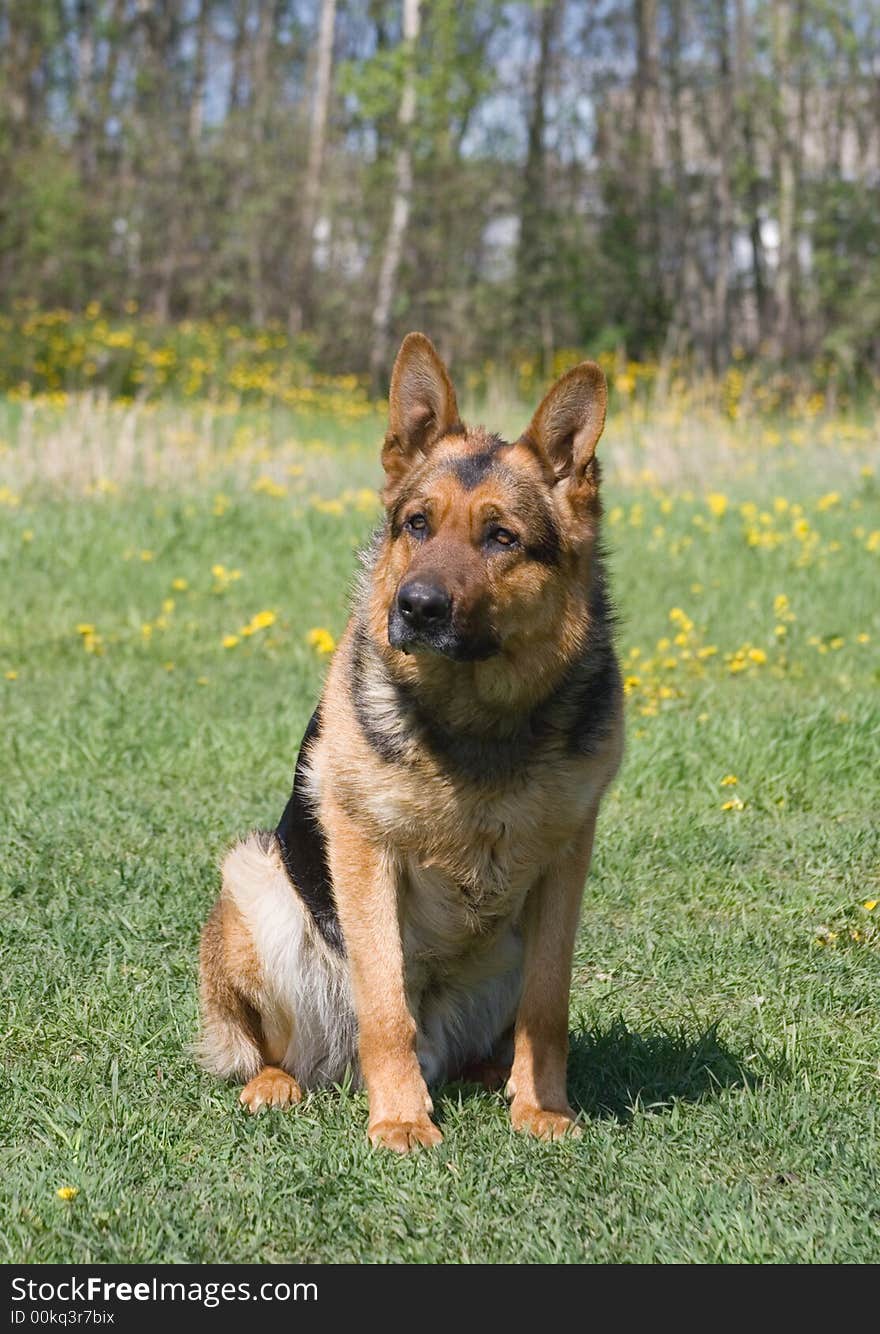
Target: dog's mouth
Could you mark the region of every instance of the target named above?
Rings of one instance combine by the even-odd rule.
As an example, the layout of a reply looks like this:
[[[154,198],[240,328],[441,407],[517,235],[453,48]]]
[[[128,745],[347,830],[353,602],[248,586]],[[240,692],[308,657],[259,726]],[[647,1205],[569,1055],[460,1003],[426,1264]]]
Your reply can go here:
[[[496,636],[489,631],[479,632],[464,632],[458,629],[452,621],[440,625],[415,628],[407,623],[398,608],[394,607],[389,611],[388,624],[388,640],[391,647],[407,654],[432,654],[444,657],[456,662],[469,662],[482,661],[500,654],[500,645]]]

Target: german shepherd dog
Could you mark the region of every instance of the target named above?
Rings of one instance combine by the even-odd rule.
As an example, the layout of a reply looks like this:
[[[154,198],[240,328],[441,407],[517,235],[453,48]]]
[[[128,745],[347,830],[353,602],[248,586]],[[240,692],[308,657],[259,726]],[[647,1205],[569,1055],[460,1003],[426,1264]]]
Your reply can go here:
[[[548,391],[523,435],[513,443],[461,422],[450,376],[428,338],[413,332],[401,345],[391,380],[389,424],[382,452],[386,517],[368,552],[348,624],[299,752],[292,794],[275,833],[253,832],[230,851],[223,864],[221,893],[204,928],[201,946],[201,1061],[209,1071],[245,1082],[240,1101],[252,1111],[298,1103],[304,1089],[341,1081],[347,1070],[367,1087],[370,1142],[401,1152],[441,1141],[427,1085],[503,1070],[513,1127],[547,1139],[577,1129],[566,1091],[569,992],[574,940],[600,800],[619,765],[622,749],[622,694],[599,542],[599,466],[594,454],[607,410],[605,378],[594,362],[575,366]]]

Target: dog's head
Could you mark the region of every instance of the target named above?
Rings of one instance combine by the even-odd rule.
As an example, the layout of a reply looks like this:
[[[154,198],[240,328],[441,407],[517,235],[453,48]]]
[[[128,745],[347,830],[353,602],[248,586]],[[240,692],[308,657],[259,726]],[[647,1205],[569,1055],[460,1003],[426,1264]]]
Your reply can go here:
[[[594,451],[604,424],[607,396],[604,375],[595,363],[585,361],[568,372],[549,390],[519,440],[509,443],[479,427],[467,428],[459,418],[455,392],[445,367],[430,340],[414,332],[406,337],[395,361],[390,390],[389,427],[382,452],[388,525],[377,573],[377,588],[391,649],[413,655],[439,655],[457,662],[477,662],[499,656],[511,659],[546,636],[565,640],[572,602],[586,597],[590,558],[596,538],[599,514],[599,470]]]

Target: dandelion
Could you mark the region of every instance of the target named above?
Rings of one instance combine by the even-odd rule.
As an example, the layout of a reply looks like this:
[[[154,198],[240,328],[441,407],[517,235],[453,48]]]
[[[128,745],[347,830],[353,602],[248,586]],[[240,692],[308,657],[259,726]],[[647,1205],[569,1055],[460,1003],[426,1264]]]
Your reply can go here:
[[[66,1202],[71,1202],[76,1198],[79,1192],[78,1188],[70,1186],[62,1186],[56,1191],[57,1197]]]
[[[735,797],[721,804],[721,810],[725,812],[734,811],[740,811],[744,809],[745,804],[739,797]]]
[[[82,636],[87,636],[95,634],[95,625],[90,623],[79,623],[76,627],[76,633]]]
[[[34,533],[32,529],[24,529],[21,535],[21,539],[23,543],[27,544],[32,542],[34,538]]]
[[[738,777],[732,774],[727,774],[721,781],[720,785],[725,787],[738,785]]]
[[[8,669],[4,674],[6,680],[10,681],[14,681],[18,679],[18,671],[14,669]]]
[[[727,498],[723,493],[713,492],[707,495],[706,500],[708,506],[713,516],[719,518],[723,517],[728,507],[728,502]]]
[[[196,684],[200,686],[206,686],[209,682],[209,678],[206,676],[199,676],[196,681]]]
[[[315,627],[308,631],[306,638],[309,645],[322,655],[327,655],[333,652],[335,645],[335,641],[331,633],[326,629],[322,627]]]
[[[878,900],[870,899],[863,902],[862,906],[865,911],[869,912],[873,912],[878,905]]]
[[[154,552],[149,549],[142,549],[139,554],[141,561],[145,563],[151,562],[154,558]]]
[[[180,592],[185,591],[188,587],[188,581],[184,578],[179,577],[172,580],[171,586],[174,591]]]
[[[767,655],[765,651],[759,648],[752,648],[748,650],[748,658],[750,660],[758,665],[764,665],[767,661]]]
[[[834,490],[821,497],[817,503],[817,508],[820,512],[824,512],[840,503],[840,494]]]
[[[257,630],[267,628],[275,624],[277,618],[275,612],[269,610],[265,610],[256,614],[251,621],[253,628]]]
[[[227,634],[222,641],[222,647],[229,649],[233,648],[239,644],[240,640],[239,636],[234,634]]]
[[[870,636],[868,633],[862,632],[856,636],[856,642],[863,645],[870,642]]]
[[[267,476],[261,476],[252,483],[252,490],[258,494],[265,494],[276,498],[280,498],[287,495],[287,488],[284,484],[276,482],[275,480]]]

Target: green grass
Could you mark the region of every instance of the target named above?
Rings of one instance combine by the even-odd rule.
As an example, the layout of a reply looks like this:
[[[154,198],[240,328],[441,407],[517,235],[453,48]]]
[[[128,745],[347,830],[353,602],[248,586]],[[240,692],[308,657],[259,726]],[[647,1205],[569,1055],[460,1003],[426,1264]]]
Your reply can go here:
[[[214,483],[161,493],[136,487],[93,498],[26,490],[19,507],[0,510],[0,666],[3,844],[0,850],[3,1088],[0,1106],[0,1256],[10,1261],[428,1261],[433,1262],[874,1261],[880,1249],[880,1167],[877,1150],[880,1079],[880,934],[862,904],[880,896],[878,645],[880,554],[867,548],[880,523],[880,496],[871,478],[840,483],[841,501],[821,510],[815,500],[835,483],[832,457],[820,474],[789,471],[783,496],[804,503],[814,541],[792,537],[790,516],[772,512],[775,549],[749,547],[737,503],[716,519],[703,501],[607,488],[607,508],[624,507],[608,530],[623,655],[635,646],[626,764],[604,807],[583,915],[572,996],[571,1090],[585,1125],[581,1141],[543,1146],[512,1135],[501,1098],[458,1085],[436,1097],[444,1145],[404,1160],[368,1150],[364,1096],[343,1090],[311,1095],[296,1112],[245,1116],[232,1088],[199,1072],[187,1050],[195,1032],[197,934],[216,891],[218,856],[237,832],[278,820],[325,665],[304,640],[311,626],[341,631],[355,553],[372,520],[356,507],[326,514],[304,500],[233,490],[225,513],[214,514]],[[697,675],[678,645],[655,653],[656,640],[674,635],[673,606],[694,621],[689,643],[718,647]],[[225,650],[220,643],[262,609],[277,611],[278,623]],[[325,495],[351,487],[352,465],[321,458]],[[736,496],[773,509],[761,471],[739,482]],[[732,675],[723,655],[749,644],[768,658]],[[772,603],[783,592],[796,616],[780,643]],[[77,623],[95,624],[104,652],[87,653]],[[216,592],[212,564],[242,571]]]

